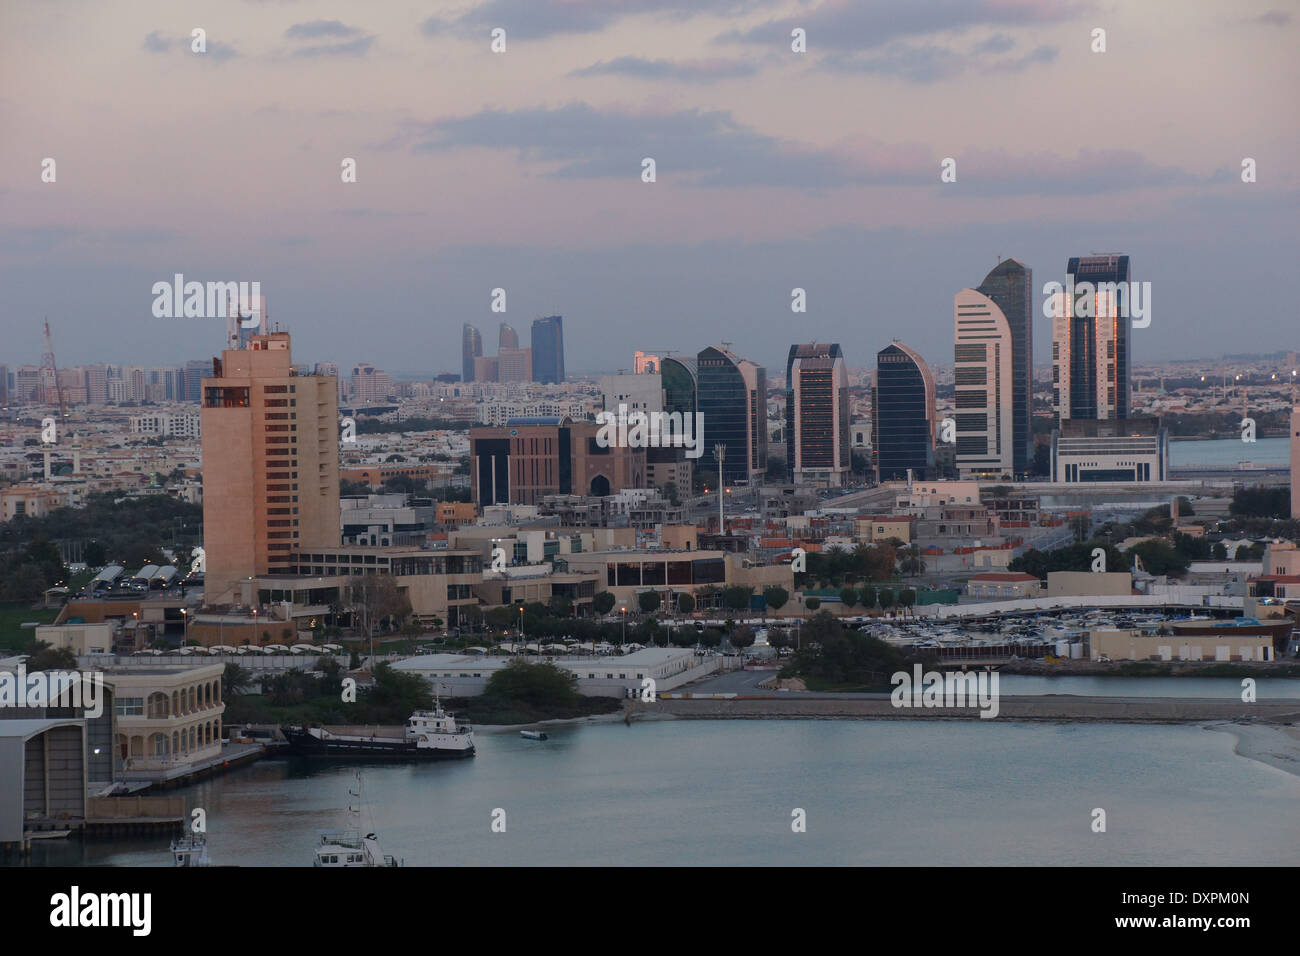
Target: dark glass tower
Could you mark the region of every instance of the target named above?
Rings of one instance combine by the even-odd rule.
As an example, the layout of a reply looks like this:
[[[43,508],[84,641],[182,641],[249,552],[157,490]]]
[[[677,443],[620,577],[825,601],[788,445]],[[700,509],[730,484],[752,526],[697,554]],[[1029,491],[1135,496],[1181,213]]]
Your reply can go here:
[[[1120,315],[1114,322],[1113,334],[1099,336],[1097,312],[1100,307],[1095,287],[1104,283],[1127,284],[1130,280],[1130,258],[1123,255],[1097,255],[1069,258],[1066,270],[1075,286],[1085,282],[1093,285],[1093,305],[1081,304],[1081,297],[1089,293],[1076,291],[1069,326],[1068,372],[1069,406],[1069,418],[1096,419],[1100,417],[1128,418],[1130,407],[1130,337],[1131,319]],[[1099,407],[1100,386],[1104,391],[1108,414],[1104,415]]]
[[[462,382],[471,382],[475,380],[475,357],[482,357],[482,341],[479,330],[466,323],[463,327],[462,352]]]
[[[718,443],[726,446],[722,478],[726,482],[746,480],[767,470],[766,370],[723,349],[710,346],[699,353],[697,359],[697,409],[703,416],[704,447],[700,467],[706,467],[702,461],[710,461],[715,468],[714,448]]]
[[[992,300],[1002,312],[1010,326],[1012,355],[1013,439],[1013,467],[1015,476],[1028,473],[1033,460],[1032,413],[1033,372],[1032,355],[1032,270],[1014,258],[1004,260],[988,273],[977,291]]]
[[[660,361],[660,372],[664,395],[664,411],[670,413],[675,412],[687,414],[696,412],[696,359],[666,357]]]
[[[906,479],[909,468],[916,479],[926,479],[934,465],[935,384],[932,372],[918,353],[898,341],[878,352],[876,380],[873,390],[873,448],[876,456],[878,481]]]
[[[848,391],[842,351],[839,343],[792,344],[788,353],[786,377],[785,445],[787,474],[791,480],[799,480],[804,476],[796,473],[797,462],[805,475],[810,472],[838,473],[838,484],[849,466],[849,418]]]
[[[545,384],[563,383],[565,378],[562,316],[555,315],[533,320],[531,331],[531,343],[534,381]]]

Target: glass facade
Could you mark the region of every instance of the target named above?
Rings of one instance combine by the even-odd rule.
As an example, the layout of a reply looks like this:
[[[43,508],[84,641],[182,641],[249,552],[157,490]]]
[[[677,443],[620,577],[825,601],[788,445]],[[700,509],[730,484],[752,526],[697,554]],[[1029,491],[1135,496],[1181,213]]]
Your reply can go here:
[[[697,468],[717,468],[714,450],[716,444],[726,445],[722,479],[725,483],[748,479],[750,475],[749,449],[750,429],[750,390],[733,357],[717,348],[709,347],[700,352],[697,359],[698,377],[697,396],[698,410],[703,416],[704,449],[702,458],[697,461]],[[763,424],[766,428],[765,395]]]
[[[548,384],[562,383],[565,379],[564,353],[562,317],[557,315],[537,319],[532,323],[531,334],[531,342],[533,369],[533,378],[537,383]]]
[[[1012,357],[1013,433],[1013,466],[1015,475],[1027,474],[1033,459],[1032,410],[1033,367],[1032,362],[1032,270],[1016,259],[1008,259],[1001,262],[987,275],[977,291],[991,299],[1001,310],[1010,328]]]
[[[873,444],[877,458],[877,473],[879,481],[905,479],[909,468],[917,479],[927,479],[934,462],[933,431],[933,384],[929,372],[910,350],[895,343],[877,353],[876,383],[873,392]]]

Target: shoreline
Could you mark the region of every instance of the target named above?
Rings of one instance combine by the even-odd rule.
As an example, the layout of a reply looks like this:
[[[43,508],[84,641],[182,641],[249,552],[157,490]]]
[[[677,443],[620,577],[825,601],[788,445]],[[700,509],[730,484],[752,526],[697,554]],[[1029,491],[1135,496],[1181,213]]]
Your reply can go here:
[[[1202,725],[1205,730],[1230,734],[1235,738],[1233,751],[1238,756],[1261,763],[1300,778],[1300,727],[1293,725],[1259,724],[1246,724],[1231,722],[1213,722]]]

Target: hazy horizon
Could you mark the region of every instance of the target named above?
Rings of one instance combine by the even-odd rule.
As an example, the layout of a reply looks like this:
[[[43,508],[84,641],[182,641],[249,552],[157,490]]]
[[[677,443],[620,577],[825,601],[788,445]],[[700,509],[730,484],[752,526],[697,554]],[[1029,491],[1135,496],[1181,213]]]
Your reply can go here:
[[[1,365],[38,364],[42,318],[49,316],[60,367],[103,362],[162,366],[217,354],[224,334],[218,319],[155,319],[151,286],[178,273],[197,281],[260,280],[272,320],[292,332],[298,361],[369,362],[400,376],[459,371],[461,325],[478,325],[492,355],[499,321],[515,326],[525,347],[533,317],[563,315],[567,366],[575,374],[630,367],[633,349],[690,354],[726,339],[739,354],[781,371],[791,342],[839,341],[851,366],[871,367],[875,352],[899,337],[937,365],[952,363],[953,295],[978,284],[1002,255],[1034,269],[1036,365],[1050,360],[1051,322],[1038,310],[1043,283],[1064,280],[1068,257],[1106,251],[1130,255],[1135,279],[1153,284],[1152,325],[1133,331],[1133,363],[1300,349],[1287,288],[1297,249],[1297,17],[1271,2],[1125,5],[1041,0],[896,0],[867,4],[823,0],[551,0],[369,5],[350,2],[47,3],[13,0],[0,9],[0,279]],[[793,287],[807,290],[807,315],[789,311]],[[507,289],[507,313],[490,312],[491,290]],[[206,29],[207,53],[190,52],[193,28]],[[791,52],[792,28],[806,29],[807,53]],[[940,183],[941,161],[956,159],[957,181]],[[641,182],[643,157],[655,158],[657,182]],[[490,51],[492,28],[506,30],[506,52]],[[1243,158],[1256,160],[1257,182],[1241,182]],[[356,183],[341,182],[343,159],[356,159]],[[1106,29],[1107,52],[1091,52],[1096,27]],[[56,160],[56,181],[42,182],[43,159]]]

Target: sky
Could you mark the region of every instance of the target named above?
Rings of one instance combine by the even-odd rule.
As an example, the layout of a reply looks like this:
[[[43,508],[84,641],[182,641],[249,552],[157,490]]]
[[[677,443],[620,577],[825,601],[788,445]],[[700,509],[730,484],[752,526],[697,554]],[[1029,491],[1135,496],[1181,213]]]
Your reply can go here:
[[[1300,348],[1291,283],[1300,246],[1299,9],[1291,0],[1142,0],[502,0],[442,2],[295,0],[3,0],[0,12],[0,365],[39,362],[42,319],[49,317],[59,363],[171,364],[217,354],[224,334],[221,319],[154,317],[156,281],[260,281],[271,319],[291,332],[297,361],[370,362],[397,375],[459,371],[462,324],[477,324],[491,354],[501,320],[526,334],[535,316],[563,314],[570,373],[630,368],[632,349],[691,354],[720,340],[781,376],[791,342],[839,341],[851,365],[874,365],[873,354],[898,337],[937,364],[952,363],[953,296],[1010,255],[1032,267],[1035,290],[1064,277],[1070,255],[1129,254],[1135,279],[1151,283],[1151,324],[1132,333],[1135,362]],[[1035,358],[1049,361],[1051,322],[1035,309]],[[791,289],[805,289],[807,312],[791,312]],[[506,313],[491,312],[494,288],[506,289]],[[955,182],[940,181],[943,160],[955,160]],[[654,159],[655,182],[643,182],[643,159]],[[1254,159],[1255,182],[1242,182],[1244,159]],[[343,160],[355,160],[355,182],[343,182]],[[792,50],[794,29],[806,37],[806,52]]]

